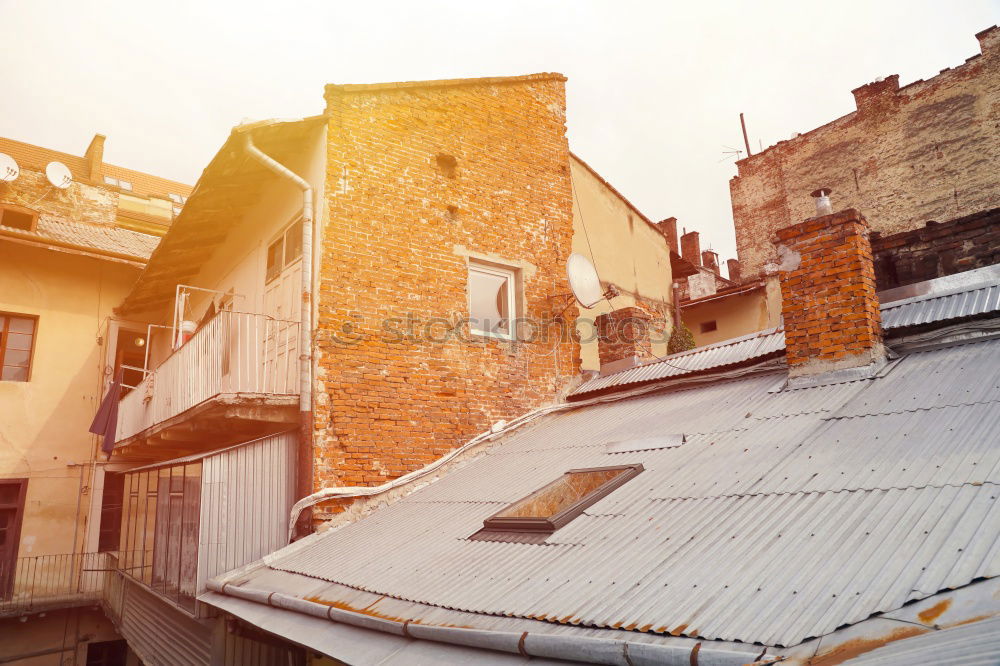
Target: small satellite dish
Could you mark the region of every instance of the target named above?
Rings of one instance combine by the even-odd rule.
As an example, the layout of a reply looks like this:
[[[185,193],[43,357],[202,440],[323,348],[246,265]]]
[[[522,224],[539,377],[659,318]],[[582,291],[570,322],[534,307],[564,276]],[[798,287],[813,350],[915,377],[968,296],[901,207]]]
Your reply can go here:
[[[52,161],[46,167],[46,177],[53,186],[62,189],[67,189],[72,182],[72,175],[68,167],[64,164],[57,161]]]
[[[597,271],[589,259],[578,253],[572,253],[567,260],[567,272],[570,285],[573,294],[580,305],[585,308],[591,308],[605,297],[605,291],[602,287]]]
[[[16,161],[10,156],[6,154],[0,153],[0,182],[11,182],[17,179],[19,175],[19,167]]]

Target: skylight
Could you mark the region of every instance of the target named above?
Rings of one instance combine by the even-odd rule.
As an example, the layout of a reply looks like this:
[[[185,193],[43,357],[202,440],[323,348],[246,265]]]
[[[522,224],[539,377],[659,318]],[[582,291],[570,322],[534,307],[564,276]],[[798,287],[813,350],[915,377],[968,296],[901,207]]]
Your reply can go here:
[[[471,537],[478,540],[509,540],[524,541],[519,535],[529,534],[544,538],[576,518],[586,509],[643,471],[641,463],[606,467],[569,470],[557,479],[503,509],[484,521],[484,529]]]

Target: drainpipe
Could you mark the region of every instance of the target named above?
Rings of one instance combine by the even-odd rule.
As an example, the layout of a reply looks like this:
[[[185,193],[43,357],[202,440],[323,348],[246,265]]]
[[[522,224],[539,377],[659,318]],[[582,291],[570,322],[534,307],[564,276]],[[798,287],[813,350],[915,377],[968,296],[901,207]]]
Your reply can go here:
[[[312,360],[312,304],[313,260],[313,231],[314,213],[313,188],[306,180],[261,151],[254,144],[248,131],[244,136],[244,146],[249,155],[272,172],[290,181],[302,191],[302,272],[300,314],[299,356],[300,374],[300,429],[297,470],[298,480],[298,497],[308,496],[312,493],[313,466],[312,380],[311,376]],[[307,517],[306,528],[299,528],[305,531],[310,522]]]

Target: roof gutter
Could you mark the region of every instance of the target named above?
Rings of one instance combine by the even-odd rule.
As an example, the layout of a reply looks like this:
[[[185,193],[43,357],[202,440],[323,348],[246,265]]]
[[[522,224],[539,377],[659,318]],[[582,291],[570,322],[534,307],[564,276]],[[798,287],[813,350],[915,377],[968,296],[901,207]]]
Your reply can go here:
[[[298,449],[298,497],[306,496],[312,491],[313,467],[312,376],[312,304],[314,213],[314,190],[306,180],[259,149],[255,146],[250,132],[244,131],[244,146],[248,155],[277,175],[289,181],[302,191],[302,257],[299,343],[299,369],[300,377],[299,396],[300,418],[300,439]]]
[[[704,642],[696,642],[692,647],[627,641],[619,639],[581,637],[535,632],[505,632],[421,624],[407,620],[400,622],[353,612],[277,592],[271,592],[209,580],[206,587],[214,592],[275,608],[299,613],[343,624],[417,640],[424,640],[545,659],[556,659],[583,663],[640,666],[686,666],[700,663],[715,666],[739,666],[754,662],[759,652],[741,652],[730,650],[703,649]]]

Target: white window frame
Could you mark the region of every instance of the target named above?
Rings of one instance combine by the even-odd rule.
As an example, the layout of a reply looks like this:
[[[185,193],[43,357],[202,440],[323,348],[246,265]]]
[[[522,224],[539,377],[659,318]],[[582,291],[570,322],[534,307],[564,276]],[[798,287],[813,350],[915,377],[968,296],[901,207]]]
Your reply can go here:
[[[508,326],[509,332],[503,333],[479,330],[472,324],[472,298],[471,279],[468,280],[467,297],[470,321],[470,331],[473,335],[508,340],[515,340],[516,333],[514,326],[518,316],[517,311],[518,297],[518,274],[515,269],[469,259],[468,267],[469,277],[475,272],[505,278],[508,284],[507,293]]]

